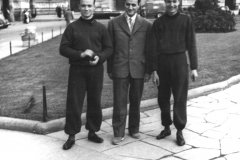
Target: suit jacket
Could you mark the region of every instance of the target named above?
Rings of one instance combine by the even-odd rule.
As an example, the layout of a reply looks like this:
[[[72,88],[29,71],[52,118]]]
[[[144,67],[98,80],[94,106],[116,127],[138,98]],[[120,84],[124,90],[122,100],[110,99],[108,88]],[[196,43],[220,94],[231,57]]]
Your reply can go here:
[[[126,19],[124,14],[109,21],[108,26],[109,33],[112,39],[113,47],[113,52],[112,56],[108,60],[107,69],[108,73],[111,73],[114,78],[126,78],[129,74],[133,78],[143,78],[146,71],[147,64],[146,58],[148,54],[147,40],[150,32],[151,27],[151,23],[145,19],[138,15],[137,15],[133,29],[131,33]]]

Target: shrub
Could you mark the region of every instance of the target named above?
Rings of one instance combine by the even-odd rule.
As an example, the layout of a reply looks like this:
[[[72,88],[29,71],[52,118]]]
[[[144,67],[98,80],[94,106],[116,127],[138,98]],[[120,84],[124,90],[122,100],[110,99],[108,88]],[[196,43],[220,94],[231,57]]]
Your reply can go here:
[[[216,5],[215,4],[213,0],[196,0],[194,9],[193,7],[188,8],[187,12],[190,14],[193,20],[195,27],[196,32],[227,32],[234,31],[235,29],[235,21],[234,16],[230,11],[226,11],[222,10]]]

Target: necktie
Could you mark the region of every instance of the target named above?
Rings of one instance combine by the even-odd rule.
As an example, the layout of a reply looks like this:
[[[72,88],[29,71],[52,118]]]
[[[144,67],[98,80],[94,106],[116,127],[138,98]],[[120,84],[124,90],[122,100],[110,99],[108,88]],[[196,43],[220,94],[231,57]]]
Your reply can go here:
[[[130,30],[132,33],[133,25],[132,18],[129,18]]]

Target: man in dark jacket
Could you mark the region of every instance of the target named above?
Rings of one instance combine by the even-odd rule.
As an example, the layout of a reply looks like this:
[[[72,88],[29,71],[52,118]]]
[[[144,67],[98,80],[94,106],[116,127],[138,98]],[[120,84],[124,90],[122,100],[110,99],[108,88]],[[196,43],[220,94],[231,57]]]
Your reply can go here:
[[[176,136],[178,145],[181,146],[185,144],[185,141],[183,136],[182,131],[185,127],[187,120],[186,110],[186,106],[188,90],[188,64],[187,60],[186,51],[187,51],[190,63],[191,72],[191,76],[193,80],[198,76],[197,71],[197,53],[196,48],[195,33],[193,25],[190,16],[183,14],[178,11],[179,0],[165,0],[166,8],[166,13],[155,21],[152,28],[153,53],[151,69],[153,72],[153,79],[154,83],[158,86],[158,100],[159,106],[161,110],[161,116],[162,124],[165,128],[157,137],[157,139],[162,139],[171,134],[170,125],[172,124],[170,104],[170,97],[172,92],[174,100],[173,109],[173,121],[175,126],[177,130],[177,134]]]
[[[80,133],[81,125],[81,116],[85,94],[87,91],[87,100],[86,129],[89,130],[88,140],[98,143],[102,143],[103,139],[96,135],[95,132],[99,131],[101,124],[102,120],[101,99],[101,95],[103,84],[103,62],[111,55],[112,51],[112,46],[111,42],[110,37],[106,28],[100,23],[95,20],[93,16],[95,0],[81,0],[80,5],[81,17],[74,22],[68,25],[62,37],[60,48],[60,54],[65,57],[69,59],[70,67],[69,74],[68,87],[66,111],[66,116],[65,133],[69,135],[68,139],[64,145],[63,144],[63,149],[66,150],[71,148],[75,142],[75,134]]]
[[[124,141],[127,113],[127,109],[128,95],[130,104],[129,109],[129,121],[128,126],[129,134],[131,137],[139,139],[140,137],[139,129],[140,117],[140,103],[142,95],[144,83],[144,78],[145,80],[149,79],[149,75],[146,72],[146,59],[148,52],[146,45],[147,41],[147,36],[149,35],[151,27],[151,23],[137,14],[138,9],[141,1],[139,0],[125,0],[125,13],[115,18],[109,22],[108,28],[113,42],[113,46],[114,50],[112,56],[108,60],[108,72],[109,76],[113,81],[114,104],[113,113],[113,118],[112,125],[113,123],[114,136],[112,142],[115,146],[119,144]]]

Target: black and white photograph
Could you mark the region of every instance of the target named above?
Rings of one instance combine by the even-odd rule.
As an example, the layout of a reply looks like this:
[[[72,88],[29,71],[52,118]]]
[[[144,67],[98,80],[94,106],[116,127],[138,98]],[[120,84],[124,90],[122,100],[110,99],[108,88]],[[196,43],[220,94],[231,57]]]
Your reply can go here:
[[[0,160],[7,160],[240,160],[240,130],[238,126],[240,118],[240,0],[0,0]]]

